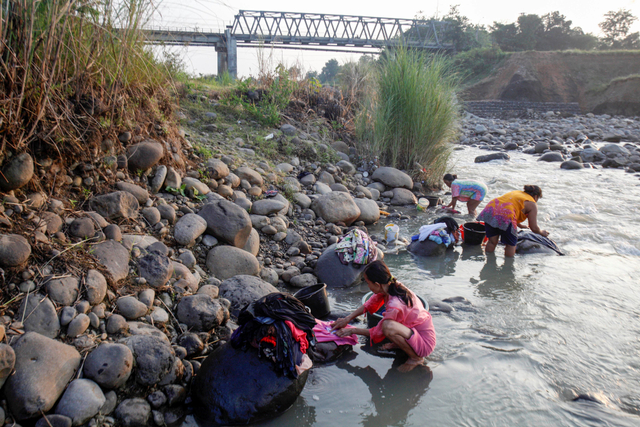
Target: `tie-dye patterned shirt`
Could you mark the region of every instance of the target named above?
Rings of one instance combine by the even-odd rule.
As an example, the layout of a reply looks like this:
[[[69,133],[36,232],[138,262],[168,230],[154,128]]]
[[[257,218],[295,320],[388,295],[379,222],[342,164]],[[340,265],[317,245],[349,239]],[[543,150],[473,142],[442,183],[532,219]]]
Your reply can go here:
[[[457,197],[458,201],[465,202],[471,200],[483,201],[488,189],[486,184],[480,181],[456,179],[451,183],[451,191],[452,197]]]
[[[534,198],[523,191],[513,191],[490,201],[488,205],[481,212],[476,219],[477,221],[484,222],[495,228],[506,231],[511,224],[511,230],[517,237],[517,224],[523,222],[527,217],[524,211],[524,202],[527,201],[535,202]]]

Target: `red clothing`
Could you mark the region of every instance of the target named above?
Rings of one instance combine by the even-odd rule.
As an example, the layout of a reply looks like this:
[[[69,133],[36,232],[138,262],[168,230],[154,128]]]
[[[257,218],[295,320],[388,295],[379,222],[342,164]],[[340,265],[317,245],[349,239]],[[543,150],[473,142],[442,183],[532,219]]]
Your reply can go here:
[[[295,341],[299,343],[301,353],[305,354],[309,346],[306,334],[305,332],[296,327],[294,323],[288,320],[285,320],[285,323],[289,328]]]
[[[386,303],[386,310],[383,315],[383,319],[374,327],[369,330],[373,343],[379,343],[385,339],[382,329],[383,322],[387,320],[392,320],[400,323],[413,330],[414,335],[407,341],[419,357],[425,357],[429,355],[435,347],[436,343],[436,335],[431,316],[428,310],[423,307],[422,303],[414,293],[408,292],[414,307],[409,307],[399,298],[395,296],[389,296],[387,301],[385,301],[383,294],[375,294],[367,300],[364,306],[366,312],[375,313]]]

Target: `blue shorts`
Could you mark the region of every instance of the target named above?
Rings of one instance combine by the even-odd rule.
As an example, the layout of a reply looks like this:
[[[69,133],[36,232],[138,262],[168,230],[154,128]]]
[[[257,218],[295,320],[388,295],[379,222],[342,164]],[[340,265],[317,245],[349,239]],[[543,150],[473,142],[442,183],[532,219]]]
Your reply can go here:
[[[507,230],[502,230],[498,228],[495,228],[486,223],[485,224],[486,237],[489,238],[500,235],[500,240],[503,244],[513,246],[517,246],[517,235],[512,234],[512,224],[509,224]]]

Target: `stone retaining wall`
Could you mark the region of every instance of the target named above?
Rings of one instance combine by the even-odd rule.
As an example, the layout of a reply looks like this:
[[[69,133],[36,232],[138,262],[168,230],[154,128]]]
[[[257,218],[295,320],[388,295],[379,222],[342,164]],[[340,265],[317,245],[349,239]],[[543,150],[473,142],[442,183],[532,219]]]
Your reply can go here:
[[[550,111],[559,112],[567,115],[582,114],[578,103],[546,102],[512,101],[488,100],[483,101],[468,101],[463,103],[464,110],[479,117],[490,118],[510,118],[517,117],[521,118],[538,116]]]

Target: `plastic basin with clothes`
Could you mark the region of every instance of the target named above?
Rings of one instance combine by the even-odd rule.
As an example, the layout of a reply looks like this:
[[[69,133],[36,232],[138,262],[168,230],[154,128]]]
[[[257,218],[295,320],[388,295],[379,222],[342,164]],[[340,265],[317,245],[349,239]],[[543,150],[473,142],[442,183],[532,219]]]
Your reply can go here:
[[[382,319],[386,307],[383,305],[377,312],[372,314],[366,312],[367,326],[369,328],[375,327]],[[362,304],[365,304],[367,300],[373,296],[373,292],[369,292],[363,296],[362,300]],[[422,302],[424,308],[429,309],[429,307],[427,303],[421,296],[417,295],[418,299]]]
[[[294,296],[310,309],[313,316],[317,318],[322,318],[331,313],[330,305],[327,293],[327,285],[324,283],[319,283],[317,284],[306,287],[296,292]]]
[[[465,244],[470,245],[480,245],[484,239],[486,234],[484,224],[479,223],[475,222],[468,222],[463,225],[463,240]]]

